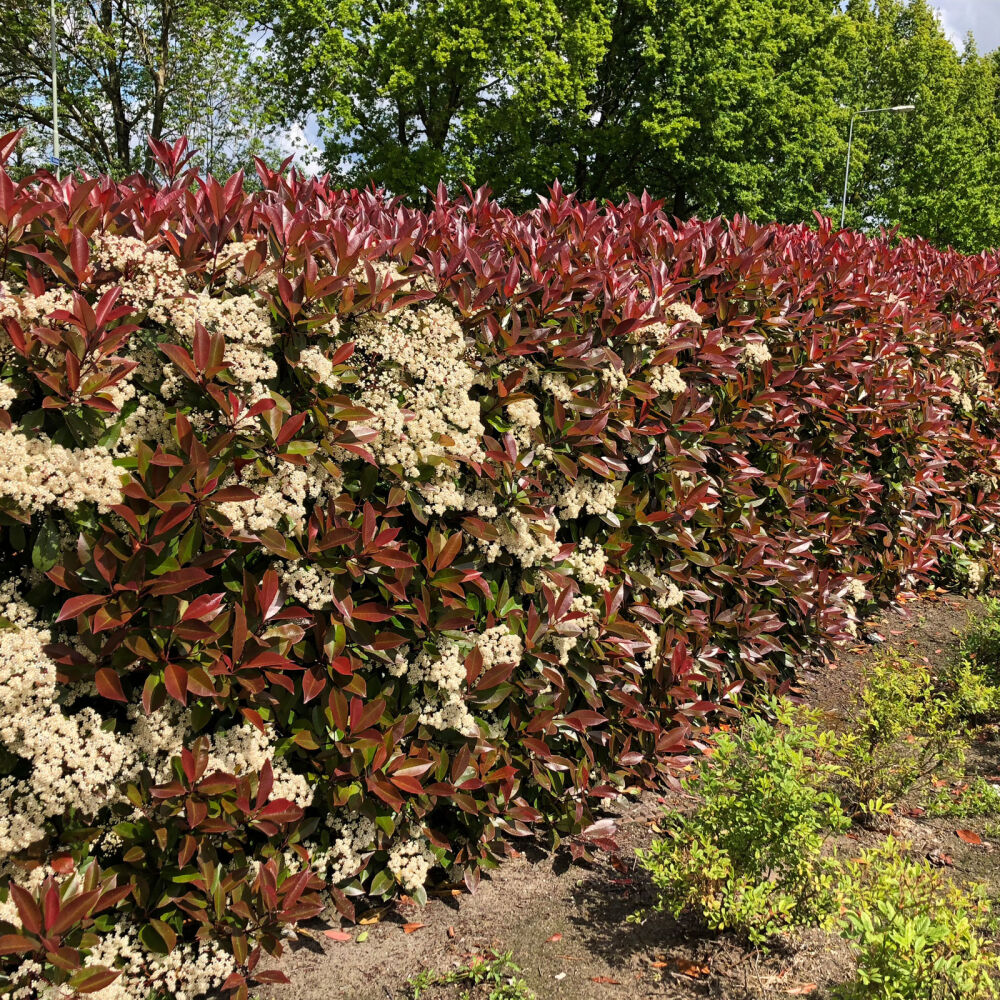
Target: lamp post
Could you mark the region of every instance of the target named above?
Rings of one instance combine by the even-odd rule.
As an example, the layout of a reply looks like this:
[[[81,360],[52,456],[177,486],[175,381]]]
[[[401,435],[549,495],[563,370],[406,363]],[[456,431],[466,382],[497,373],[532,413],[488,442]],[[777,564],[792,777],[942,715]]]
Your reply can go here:
[[[56,17],[55,0],[50,0],[50,18],[51,70],[53,127],[53,154],[52,159],[57,179],[60,175],[60,148],[58,114],[57,56],[56,49]]]
[[[888,107],[863,109],[853,113],[850,120],[847,160],[842,203],[841,228],[844,229],[846,214],[846,205],[848,190],[852,148],[854,121],[860,115],[883,113],[906,113],[916,110],[913,104]]]

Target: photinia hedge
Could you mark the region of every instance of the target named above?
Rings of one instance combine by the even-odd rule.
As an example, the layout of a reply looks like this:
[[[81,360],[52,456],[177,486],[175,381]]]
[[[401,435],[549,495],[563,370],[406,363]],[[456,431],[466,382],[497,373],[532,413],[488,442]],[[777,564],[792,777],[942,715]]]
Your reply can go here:
[[[516,216],[477,191],[418,212],[378,192],[347,191],[259,164],[260,191],[191,172],[184,141],[154,147],[164,182],[38,175],[16,184],[0,169],[0,612],[0,991],[15,998],[97,992],[107,997],[247,995],[248,985],[282,978],[260,967],[296,923],[332,904],[349,920],[358,897],[424,896],[427,878],[474,883],[520,837],[535,835],[584,853],[606,830],[594,813],[601,800],[660,781],[740,688],[780,678],[852,632],[858,606],[939,576],[978,588],[996,559],[1000,492],[997,377],[998,260],[817,227],[757,226],[742,218],[676,224],[647,196],[615,206],[579,202],[556,186],[531,214]],[[0,139],[1,163],[17,136]]]

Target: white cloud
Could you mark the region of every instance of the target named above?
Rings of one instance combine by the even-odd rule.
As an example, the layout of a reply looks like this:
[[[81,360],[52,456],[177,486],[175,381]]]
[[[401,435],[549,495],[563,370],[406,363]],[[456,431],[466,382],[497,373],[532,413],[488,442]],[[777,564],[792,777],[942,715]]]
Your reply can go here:
[[[988,52],[1000,47],[1000,0],[937,0],[935,5],[939,10],[943,26],[948,36],[959,48],[963,47],[966,34],[971,31],[976,39],[977,46],[980,52]]]

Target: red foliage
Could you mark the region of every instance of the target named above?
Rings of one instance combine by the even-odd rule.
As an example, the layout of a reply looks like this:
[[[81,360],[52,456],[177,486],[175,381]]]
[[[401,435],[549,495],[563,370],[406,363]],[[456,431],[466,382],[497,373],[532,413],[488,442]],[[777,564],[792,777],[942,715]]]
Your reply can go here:
[[[349,895],[392,891],[385,858],[397,826],[408,823],[472,884],[512,836],[541,831],[585,845],[595,800],[665,778],[706,719],[747,682],[776,679],[844,637],[851,615],[844,588],[858,580],[871,598],[907,591],[943,573],[965,578],[996,562],[1000,464],[997,430],[998,259],[938,251],[921,240],[871,239],[830,226],[758,226],[743,218],[676,224],[646,195],[615,206],[580,202],[555,187],[534,212],[518,217],[477,191],[452,201],[442,189],[426,214],[376,192],[336,191],[324,181],[258,168],[262,190],[188,172],[184,142],[155,149],[166,183],[39,175],[17,185],[0,169],[0,281],[72,291],[73,307],[27,325],[5,318],[19,398],[0,419],[82,445],[98,442],[119,417],[111,390],[134,373],[133,338],[150,331],[184,385],[166,441],[140,441],[124,464],[131,477],[114,512],[71,522],[81,541],[48,562],[37,604],[75,629],[79,643],[51,647],[64,681],[93,680],[102,713],[123,723],[129,703],[153,712],[168,699],[196,708],[207,730],[241,719],[276,730],[281,757],[319,789],[308,809],[250,790],[263,776],[199,775],[189,747],[172,784],[139,783],[132,797],[150,818],[127,835],[145,846],[109,866],[142,915],[187,936],[227,892],[211,933],[230,935],[241,966],[256,946],[234,920],[275,946],[277,925],[315,913],[314,879],[265,866],[254,880],[210,880],[197,866],[301,847],[324,815],[344,811],[382,820],[377,841],[334,900],[350,916]],[[448,459],[455,479],[504,497],[497,519],[454,510],[435,515],[403,470],[377,461],[368,411],[352,391],[351,373],[362,369],[348,325],[354,317],[433,302],[456,309],[481,374],[482,458]],[[134,237],[176,262],[193,290],[256,295],[270,307],[280,373],[271,399],[248,399],[230,373],[225,336],[200,325],[187,343],[126,301],[131,275],[97,268],[90,247],[97,234]],[[484,667],[475,647],[466,657],[468,711],[484,721],[478,737],[421,725],[410,685],[382,669],[396,648],[501,625],[523,639],[525,661]],[[236,531],[219,505],[253,499],[243,472],[264,462],[270,472],[322,462],[338,464],[345,484],[338,496],[310,511],[301,530]],[[514,514],[530,522],[552,514],[558,489],[582,477],[616,484],[614,509],[561,520],[558,555],[530,573],[503,547],[491,562],[481,555]],[[288,600],[272,562],[302,559],[335,575],[329,610],[312,611]],[[7,504],[3,558],[17,568],[37,554],[48,522]],[[585,589],[565,561],[583,538],[601,545],[606,558],[591,617],[572,603]],[[301,350],[319,342],[343,383],[329,392],[302,376]],[[177,850],[190,887],[154,916],[164,856]],[[90,851],[57,822],[36,860],[66,855],[85,865]],[[542,424],[519,438],[506,407],[535,400]],[[657,605],[642,566],[681,590],[683,601]],[[673,364],[686,385],[677,395],[656,390],[655,370]],[[553,652],[553,637],[593,624],[567,660]],[[30,951],[38,934],[25,924],[0,941]],[[568,387],[558,398],[543,386],[552,373]],[[242,972],[226,987],[246,991]]]

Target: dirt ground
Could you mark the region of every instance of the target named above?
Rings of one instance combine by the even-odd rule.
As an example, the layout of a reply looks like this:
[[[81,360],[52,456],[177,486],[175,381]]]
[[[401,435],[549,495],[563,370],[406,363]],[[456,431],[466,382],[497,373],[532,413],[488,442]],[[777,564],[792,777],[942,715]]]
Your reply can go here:
[[[748,952],[726,936],[701,937],[665,918],[655,917],[642,924],[626,922],[627,916],[654,898],[646,874],[634,866],[633,849],[647,845],[657,835],[656,820],[665,799],[649,792],[618,811],[618,854],[603,854],[595,865],[570,864],[568,856],[527,853],[483,880],[475,896],[455,890],[434,897],[425,908],[402,904],[381,915],[378,922],[346,928],[353,940],[337,943],[322,934],[338,922],[313,921],[277,965],[292,977],[292,984],[267,992],[269,1000],[411,1000],[406,982],[425,968],[443,972],[469,964],[471,957],[510,952],[539,1000],[691,1000],[702,996],[733,1000],[764,1000],[807,995],[816,1000],[828,999],[832,986],[850,976],[851,960],[843,941],[818,932],[807,932],[785,951],[764,957]],[[833,724],[857,695],[864,668],[881,647],[892,645],[909,658],[937,663],[956,656],[960,635],[979,604],[950,594],[933,593],[874,617],[857,646],[844,650],[834,663],[800,677],[798,691],[811,703],[830,712]],[[991,842],[969,846],[955,834],[956,826],[985,833],[984,821],[932,819],[917,815],[899,817],[894,831],[920,854],[943,856],[957,877],[1000,882]],[[1000,769],[1000,745],[995,740],[976,747],[971,769],[993,777]],[[460,987],[435,987],[422,994],[422,1000],[459,1000]],[[422,924],[407,934],[403,924]]]

